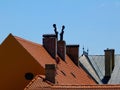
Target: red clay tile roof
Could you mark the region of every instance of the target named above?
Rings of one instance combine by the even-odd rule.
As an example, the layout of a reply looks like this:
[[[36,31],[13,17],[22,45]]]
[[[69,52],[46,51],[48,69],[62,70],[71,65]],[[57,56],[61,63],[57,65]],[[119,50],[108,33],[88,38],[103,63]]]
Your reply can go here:
[[[35,58],[45,69],[45,64],[51,63],[49,64],[53,63],[57,65],[57,72],[56,79],[58,83],[54,85],[51,83],[47,81],[44,81],[44,76],[39,75],[35,77],[25,89],[26,90],[54,90],[52,89],[59,90],[69,90],[67,89],[72,90],[78,90],[82,89],[87,90],[118,90],[120,89],[120,85],[96,85],[94,81],[86,74],[84,70],[80,67],[75,66],[69,57],[66,54],[66,62],[65,62],[58,57],[60,59],[60,63],[58,64],[56,64],[55,60],[52,58],[51,57],[47,52],[42,45],[31,42],[18,37],[15,37],[18,42]]]
[[[36,60],[40,63],[40,65],[44,67],[45,69],[45,64],[56,64],[56,65],[57,67],[57,71],[56,80],[58,85],[89,85],[96,84],[94,80],[80,67],[77,67],[67,55],[66,56],[66,61],[61,60],[61,59],[58,55],[59,60],[60,58],[60,63],[58,64],[57,65],[56,62],[48,53],[44,48],[42,45],[31,42],[15,36],[15,39],[30,53],[35,59]],[[38,83],[39,85],[39,82]]]
[[[52,88],[54,88],[61,89],[59,88],[63,89],[61,88],[66,89],[66,88],[71,89],[79,89],[82,90],[80,89],[89,90],[106,90],[106,89],[110,90],[114,90],[118,89],[119,90],[120,89],[120,85],[78,85],[68,86],[64,85],[62,86],[58,85],[60,86],[52,86]]]
[[[51,86],[53,84],[49,83],[51,82],[45,81],[44,80],[45,77],[40,75],[38,76],[37,76],[29,83],[30,84],[26,86],[26,89],[33,89],[37,87],[42,88],[47,88]],[[38,84],[38,82],[39,82],[39,83]]]
[[[35,59],[36,60],[40,63],[41,66],[45,68],[45,64],[47,63],[48,64],[55,64],[53,57],[52,59],[51,57],[48,53],[47,51],[46,53],[46,51],[42,45],[36,43],[26,40],[23,39],[19,37],[15,36],[15,39],[28,51]]]
[[[37,76],[36,76],[24,90],[44,90],[42,89],[46,90],[44,89],[49,90],[54,90],[52,89],[57,90],[119,90],[120,89],[120,85],[54,85],[51,83],[47,81],[45,81],[43,76],[39,75]]]

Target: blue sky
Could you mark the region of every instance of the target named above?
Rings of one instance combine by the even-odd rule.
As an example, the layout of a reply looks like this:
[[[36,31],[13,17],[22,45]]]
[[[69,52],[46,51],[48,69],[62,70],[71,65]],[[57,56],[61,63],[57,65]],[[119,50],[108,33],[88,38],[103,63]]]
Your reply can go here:
[[[89,49],[89,53],[92,54],[104,54],[104,49],[109,48],[114,48],[116,53],[116,54],[120,54],[120,40],[119,42],[120,34],[120,0],[0,0],[0,43],[6,38],[9,33],[11,33],[16,36],[17,36],[42,44],[42,35],[45,33],[54,33],[53,27],[52,26],[54,23],[57,24],[58,31],[61,32],[61,26],[65,24],[65,29],[64,38],[65,39],[67,44],[79,44],[80,46],[80,54],[82,54],[82,49],[84,45],[85,50]]]

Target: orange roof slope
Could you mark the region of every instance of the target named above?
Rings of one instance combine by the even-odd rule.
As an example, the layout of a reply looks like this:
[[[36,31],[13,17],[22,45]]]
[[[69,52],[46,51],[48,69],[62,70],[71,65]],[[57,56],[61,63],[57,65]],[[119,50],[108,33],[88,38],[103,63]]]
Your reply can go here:
[[[78,85],[68,86],[65,85],[61,86],[53,86],[52,85],[51,90],[120,90],[120,85]],[[37,88],[37,90],[41,90],[39,89]],[[33,88],[33,90],[34,90],[34,89]]]
[[[47,81],[43,81],[44,77],[39,75],[40,76],[36,76],[29,84],[29,86],[28,84],[24,90],[31,89],[35,89],[36,87],[43,88],[48,88],[52,85],[48,82]],[[38,84],[38,82],[39,82],[39,83]]]
[[[45,64],[55,64],[53,57],[52,59],[51,57],[46,51],[42,45],[29,41],[16,36],[15,35],[15,39],[28,51],[31,55],[32,56],[36,59],[34,60],[38,60],[36,61],[40,63],[42,67],[45,67]]]
[[[58,85],[87,85],[96,84],[92,78],[80,67],[77,67],[67,55],[66,56],[66,61],[61,60],[61,59],[58,55],[59,60],[60,58],[60,62],[58,65],[56,62],[48,53],[44,48],[43,46],[29,41],[23,39],[15,36],[16,40],[32,55],[35,59],[36,60],[45,68],[45,64],[56,64],[57,68],[56,76],[56,80]]]
[[[45,81],[43,76],[39,75],[35,77],[31,82],[24,90],[46,90],[44,89],[49,90],[119,90],[120,89],[120,85],[53,85],[52,83]]]

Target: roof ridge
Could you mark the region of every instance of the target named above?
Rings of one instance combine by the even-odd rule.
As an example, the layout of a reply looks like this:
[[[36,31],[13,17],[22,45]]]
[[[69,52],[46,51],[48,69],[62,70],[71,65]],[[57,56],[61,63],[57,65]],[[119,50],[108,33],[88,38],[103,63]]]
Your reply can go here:
[[[87,85],[76,85],[78,84],[74,85],[61,85],[57,84],[53,86],[119,86],[120,88],[120,84],[99,84]]]
[[[30,83],[24,88],[28,88],[39,78],[41,78],[43,81],[44,82],[48,84],[49,85],[53,86],[54,85],[50,82],[46,80],[45,79],[44,75],[36,75],[34,79],[30,81]]]
[[[90,56],[106,56],[104,55],[87,55]],[[120,54],[115,54],[115,56],[120,56]]]
[[[90,56],[105,56],[103,55],[87,55]]]
[[[32,41],[25,39],[22,38],[17,36],[14,36],[14,37],[17,41],[20,40],[31,43],[31,44],[35,45],[40,46],[41,44],[36,43]]]

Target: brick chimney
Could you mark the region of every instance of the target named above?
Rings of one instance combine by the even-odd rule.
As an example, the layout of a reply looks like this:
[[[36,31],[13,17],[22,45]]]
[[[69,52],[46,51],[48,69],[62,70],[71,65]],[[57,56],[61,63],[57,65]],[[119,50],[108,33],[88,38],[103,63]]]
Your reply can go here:
[[[67,45],[66,48],[66,52],[67,54],[77,67],[78,65],[79,67],[79,45]]]
[[[44,34],[43,37],[43,45],[44,47],[53,58],[56,59],[57,51],[57,39],[55,34]]]
[[[105,55],[105,76],[103,80],[106,82],[104,83],[107,83],[111,76],[111,74],[114,68],[114,61],[115,63],[114,58],[114,49],[106,49],[105,51],[104,49]]]
[[[57,52],[61,59],[65,61],[66,55],[66,42],[63,40],[61,40],[57,42]]]
[[[55,64],[46,64],[45,67],[45,80],[51,81],[50,82],[55,84],[55,80],[56,72],[56,68]]]

